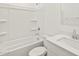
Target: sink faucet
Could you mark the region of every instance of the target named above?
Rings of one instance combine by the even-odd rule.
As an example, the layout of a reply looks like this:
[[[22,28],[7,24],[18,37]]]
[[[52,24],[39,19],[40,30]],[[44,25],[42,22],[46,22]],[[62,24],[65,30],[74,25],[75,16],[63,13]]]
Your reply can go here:
[[[72,38],[77,40],[78,38],[79,40],[79,33],[78,35],[75,29],[73,31]]]

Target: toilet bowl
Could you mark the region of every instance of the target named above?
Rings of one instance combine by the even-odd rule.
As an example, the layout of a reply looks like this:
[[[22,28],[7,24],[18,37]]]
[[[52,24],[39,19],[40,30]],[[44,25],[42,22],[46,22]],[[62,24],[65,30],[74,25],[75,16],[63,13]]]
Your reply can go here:
[[[29,56],[45,56],[47,53],[47,49],[44,47],[37,47],[33,49],[29,52]]]

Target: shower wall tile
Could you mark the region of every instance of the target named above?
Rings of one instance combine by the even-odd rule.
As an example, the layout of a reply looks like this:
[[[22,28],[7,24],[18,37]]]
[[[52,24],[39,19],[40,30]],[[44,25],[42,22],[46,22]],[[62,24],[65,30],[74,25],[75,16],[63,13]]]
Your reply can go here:
[[[10,9],[9,12],[9,20],[10,18],[9,25],[9,30],[10,28],[9,33],[10,39],[11,39],[15,38],[14,39],[18,38],[25,37],[31,34],[31,23],[30,22],[32,18],[33,20],[33,16],[34,14],[33,13],[35,12],[30,11],[18,10],[14,9]]]
[[[0,8],[0,21],[3,20],[7,20],[6,22],[0,22],[0,32],[1,36],[0,34],[0,43],[1,43],[7,40],[8,38],[8,27],[9,23],[8,25],[9,21],[8,23],[9,20],[8,15],[8,9],[6,8]],[[6,32],[5,34],[1,34],[1,33],[3,33]]]
[[[1,21],[0,24],[0,33],[5,32],[6,32],[6,34],[1,36],[0,37],[0,43],[1,43],[13,40],[18,39],[32,35],[31,32],[32,34],[31,30],[32,26],[31,21],[35,16],[35,14],[34,16],[35,12],[31,10],[18,9],[12,8],[1,8],[0,6],[0,20],[5,19],[8,21],[2,23]]]

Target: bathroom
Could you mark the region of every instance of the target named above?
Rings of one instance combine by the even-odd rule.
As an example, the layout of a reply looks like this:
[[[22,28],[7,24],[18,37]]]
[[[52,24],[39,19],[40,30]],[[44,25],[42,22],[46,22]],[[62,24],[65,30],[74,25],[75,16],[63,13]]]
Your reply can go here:
[[[79,56],[79,49],[78,44],[79,46],[78,42],[79,38],[79,27],[78,29],[79,23],[79,16],[78,12],[79,8],[79,3],[0,3],[0,28],[1,26],[0,31],[0,56]]]

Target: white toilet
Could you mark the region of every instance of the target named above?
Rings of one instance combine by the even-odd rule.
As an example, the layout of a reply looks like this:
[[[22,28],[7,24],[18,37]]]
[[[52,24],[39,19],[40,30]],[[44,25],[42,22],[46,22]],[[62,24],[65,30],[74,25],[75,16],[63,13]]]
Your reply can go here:
[[[33,49],[29,52],[29,56],[45,56],[47,53],[47,49],[44,47],[37,47]]]

